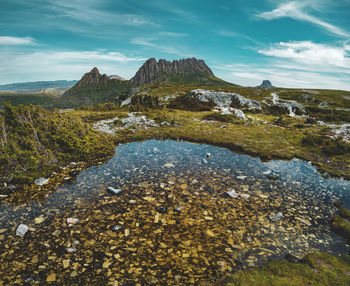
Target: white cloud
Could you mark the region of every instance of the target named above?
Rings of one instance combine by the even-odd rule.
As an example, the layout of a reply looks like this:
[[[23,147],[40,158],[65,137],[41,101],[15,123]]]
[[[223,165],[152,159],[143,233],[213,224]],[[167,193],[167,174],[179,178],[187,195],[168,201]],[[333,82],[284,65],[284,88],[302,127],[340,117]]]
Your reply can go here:
[[[268,63],[259,65],[255,64],[245,64],[225,65],[217,66],[218,72],[225,80],[232,81],[239,84],[255,86],[265,79],[271,80],[274,85],[282,87],[307,88],[341,89],[350,90],[350,49],[349,45],[339,46],[314,43],[310,41],[301,41],[299,42],[281,42],[270,46],[270,48],[259,50],[259,53],[272,58]]]
[[[273,44],[270,48],[257,51],[261,54],[275,58],[284,59],[284,65],[287,59],[292,65],[299,65],[301,70],[307,68],[307,69],[317,71],[321,70],[325,72],[330,72],[334,71],[350,73],[350,56],[349,54],[350,50],[348,45],[340,46],[314,43],[310,41],[301,41],[297,42],[281,42],[277,44]]]
[[[350,76],[342,74],[324,74],[316,72],[287,69],[273,65],[259,66],[252,64],[251,65],[245,64],[236,64],[234,65],[226,65],[216,66],[214,70],[217,75],[227,81],[247,86],[256,86],[260,84],[262,80],[267,79],[271,81],[273,85],[280,87],[299,88],[331,89],[350,90]]]
[[[35,42],[33,38],[29,37],[20,37],[4,36],[0,36],[0,45],[31,45],[35,44]]]
[[[305,21],[319,26],[325,29],[334,34],[345,37],[350,37],[350,33],[344,30],[321,19],[311,15],[306,11],[309,9],[315,9],[319,7],[318,5],[321,5],[323,1],[307,0],[302,1],[294,1],[281,3],[276,9],[258,14],[257,16],[266,20],[272,20],[282,18],[291,18],[296,20]]]
[[[112,52],[100,50],[96,51],[38,51],[23,53],[25,52],[14,52],[12,51],[0,53],[0,63],[1,61],[0,72],[1,84],[24,81],[45,80],[70,79],[79,79],[85,73],[91,70],[92,67],[96,66],[100,69],[101,73],[113,74],[117,74],[126,78],[132,77],[141,64],[147,58],[139,57],[134,57],[125,55],[119,52]]]

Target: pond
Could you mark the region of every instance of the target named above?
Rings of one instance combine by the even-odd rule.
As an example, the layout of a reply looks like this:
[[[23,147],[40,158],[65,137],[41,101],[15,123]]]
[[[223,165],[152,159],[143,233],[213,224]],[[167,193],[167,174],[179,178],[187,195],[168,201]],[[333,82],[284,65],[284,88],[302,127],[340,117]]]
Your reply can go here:
[[[18,283],[38,284],[48,282],[77,284],[81,283],[106,285],[118,282],[122,284],[186,284],[201,281],[214,281],[228,273],[243,268],[257,266],[271,259],[280,259],[289,254],[300,257],[311,251],[326,251],[335,255],[346,254],[350,248],[342,238],[332,233],[329,227],[329,219],[338,210],[332,203],[340,199],[350,208],[350,182],[340,179],[324,179],[311,164],[299,160],[262,162],[257,158],[234,153],[226,149],[208,145],[173,141],[149,140],[117,146],[114,157],[106,163],[80,172],[73,183],[60,186],[53,194],[48,194],[44,202],[33,202],[15,207],[3,201],[0,205],[0,273],[5,284]],[[22,239],[16,235],[16,228],[21,222],[31,228]],[[122,194],[114,195],[105,191],[109,187],[122,190]],[[73,224],[67,223],[67,218],[77,218],[80,222]]]

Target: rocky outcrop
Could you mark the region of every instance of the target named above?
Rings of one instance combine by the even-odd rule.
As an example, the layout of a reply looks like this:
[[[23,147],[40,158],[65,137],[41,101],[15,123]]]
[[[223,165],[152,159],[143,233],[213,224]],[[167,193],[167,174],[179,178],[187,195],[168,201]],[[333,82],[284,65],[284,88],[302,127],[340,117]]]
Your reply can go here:
[[[246,98],[238,94],[234,93],[219,92],[201,89],[191,90],[191,96],[196,97],[199,101],[206,102],[212,102],[218,107],[233,107],[237,108],[256,109],[261,109],[261,104],[257,101]]]
[[[270,89],[274,88],[274,87],[269,80],[263,80],[262,84],[256,87],[266,89]]]
[[[303,105],[293,100],[284,100],[280,99],[277,93],[271,93],[272,99],[272,106],[270,107],[270,111],[274,114],[276,115],[281,114],[289,114],[290,116],[301,115],[305,114],[305,110]]]
[[[75,86],[76,87],[78,87],[88,85],[96,85],[102,83],[102,84],[106,84],[110,79],[106,74],[101,75],[99,71],[95,66],[91,71],[85,74]]]
[[[168,81],[194,80],[195,81],[199,79],[204,78],[214,77],[214,75],[210,68],[207,66],[203,60],[199,60],[195,58],[191,58],[171,61],[172,62],[161,59],[158,62],[155,58],[151,58],[145,62],[142,66],[131,80],[132,83],[136,85],[141,85],[147,83],[161,82]]]

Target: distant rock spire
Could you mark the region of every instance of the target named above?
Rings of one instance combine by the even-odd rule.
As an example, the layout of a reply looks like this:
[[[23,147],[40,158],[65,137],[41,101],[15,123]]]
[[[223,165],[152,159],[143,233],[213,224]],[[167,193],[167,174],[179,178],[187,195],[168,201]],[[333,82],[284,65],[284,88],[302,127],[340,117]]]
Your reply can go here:
[[[266,89],[270,89],[274,88],[274,87],[269,80],[263,80],[262,84],[256,87]]]

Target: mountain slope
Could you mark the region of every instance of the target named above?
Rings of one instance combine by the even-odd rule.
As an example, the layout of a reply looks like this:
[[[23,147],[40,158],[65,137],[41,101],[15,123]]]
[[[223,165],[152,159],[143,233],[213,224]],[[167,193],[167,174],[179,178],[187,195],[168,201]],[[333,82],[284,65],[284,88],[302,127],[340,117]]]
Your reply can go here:
[[[91,71],[83,75],[83,76],[74,86],[64,93],[61,97],[56,99],[49,107],[60,107],[58,108],[76,107],[84,105],[94,105],[108,101],[119,101],[125,99],[127,93],[131,86],[131,84],[129,81],[119,80],[114,78],[110,78],[105,74],[102,75],[95,66]]]

